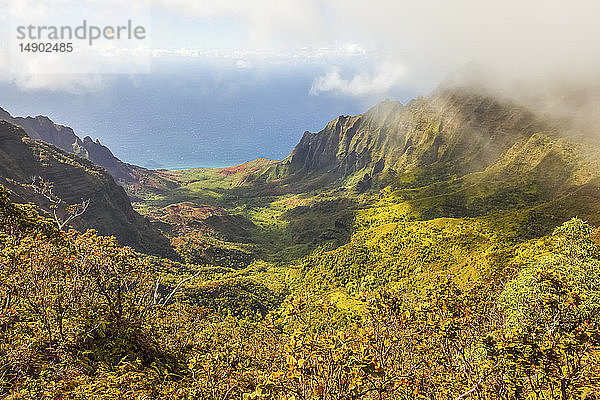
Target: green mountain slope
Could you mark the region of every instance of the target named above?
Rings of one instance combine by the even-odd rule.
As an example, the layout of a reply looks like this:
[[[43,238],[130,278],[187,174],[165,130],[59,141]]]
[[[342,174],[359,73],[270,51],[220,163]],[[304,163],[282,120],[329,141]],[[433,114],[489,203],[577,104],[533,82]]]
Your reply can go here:
[[[591,195],[598,186],[599,156],[600,143],[592,137],[582,135],[565,125],[551,122],[517,103],[471,88],[443,85],[428,96],[414,100],[404,106],[397,102],[384,101],[364,114],[353,117],[340,117],[331,122],[319,133],[306,133],[290,155],[283,161],[266,169],[261,177],[275,186],[289,186],[298,191],[328,184],[332,187],[354,185],[358,192],[389,187],[400,201],[411,201],[421,218],[479,216],[500,209],[516,209],[553,200],[562,196]],[[585,214],[595,220],[594,209]]]
[[[152,398],[349,398],[365,399],[428,398],[534,398],[595,399],[599,380],[600,231],[575,216],[600,225],[600,144],[577,126],[543,117],[518,104],[476,90],[444,87],[407,105],[385,101],[359,117],[339,117],[318,134],[306,133],[289,157],[281,162],[259,160],[228,168],[149,172],[127,188],[137,208],[170,237],[179,261],[137,255],[93,234],[61,235],[27,206],[11,204],[4,189],[0,187],[0,259],[5,271],[0,280],[3,309],[2,393],[18,398],[102,396]],[[0,122],[0,183],[10,188],[14,199],[44,203],[24,183],[33,173],[55,181],[57,192],[71,203],[88,196],[97,207],[84,215],[105,231],[142,241],[149,237],[122,230],[139,222],[122,190],[101,167],[25,135],[23,129]]]
[[[125,163],[115,157],[109,148],[101,144],[98,140],[94,141],[87,135],[83,140],[77,136],[71,128],[56,124],[46,116],[26,117],[14,117],[0,107],[0,119],[22,127],[25,132],[30,138],[40,140],[53,145],[63,150],[77,155],[80,157],[85,158],[102,167],[118,182],[130,183],[135,182],[140,179],[140,175],[146,171],[143,168]]]
[[[548,128],[533,113],[515,104],[463,88],[439,89],[429,96],[411,101],[405,106],[398,102],[384,101],[363,114],[354,117],[342,116],[331,122],[319,133],[306,132],[300,142],[285,160],[271,171],[274,177],[284,178],[289,176],[314,173],[329,174],[333,177],[348,176],[360,172],[380,177],[391,174],[397,176],[425,166],[446,175],[461,175],[482,170],[495,162],[515,143]],[[429,180],[439,180],[439,173]]]
[[[478,89],[444,85],[429,95],[404,105],[386,100],[362,115],[337,118],[319,133],[306,133],[290,155],[284,161],[265,163],[261,169],[250,171],[238,166],[223,171],[206,169],[170,173],[177,188],[152,188],[136,192],[138,209],[148,215],[155,215],[165,208],[176,210],[186,201],[190,207],[218,207],[253,225],[244,225],[235,238],[217,226],[212,230],[219,238],[247,244],[257,259],[280,263],[293,263],[300,268],[310,289],[343,287],[353,292],[363,287],[371,289],[387,284],[404,285],[426,280],[440,271],[454,271],[465,281],[490,276],[508,260],[516,257],[520,244],[549,234],[556,226],[573,217],[580,217],[595,225],[600,225],[600,145],[598,141],[573,129],[544,117],[519,104]],[[436,247],[429,257],[428,245]]]
[[[12,191],[14,199],[19,202],[32,202],[39,205],[47,211],[50,205],[42,196],[36,194],[29,185],[32,181],[32,177],[39,176],[48,181],[53,182],[56,194],[69,204],[78,203],[86,199],[90,199],[90,205],[85,214],[73,221],[73,226],[80,229],[95,228],[100,234],[116,236],[121,244],[131,246],[139,250],[151,253],[169,254],[168,241],[148,224],[146,220],[134,211],[125,192],[104,169],[87,160],[61,150],[49,144],[28,137],[23,129],[4,121],[0,121],[0,183]]]

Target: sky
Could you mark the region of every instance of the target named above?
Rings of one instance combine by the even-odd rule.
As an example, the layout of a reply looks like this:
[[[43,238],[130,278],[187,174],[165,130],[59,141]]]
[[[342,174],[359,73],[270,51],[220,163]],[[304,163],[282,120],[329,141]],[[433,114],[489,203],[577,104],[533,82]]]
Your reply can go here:
[[[497,82],[509,82],[512,87],[542,87],[547,82],[597,81],[600,68],[599,23],[600,1],[592,0],[238,0],[0,0],[0,47],[0,105],[19,115],[48,114],[61,123],[75,127],[78,133],[99,137],[127,161],[143,162],[126,150],[126,140],[109,131],[115,127],[98,125],[99,118],[89,119],[67,112],[66,106],[80,114],[91,113],[94,102],[102,102],[102,109],[113,114],[127,111],[134,119],[143,120],[142,112],[159,114],[166,103],[156,100],[154,109],[138,105],[128,110],[122,101],[114,101],[121,109],[110,109],[110,99],[131,97],[143,102],[145,96],[155,96],[146,91],[124,96],[124,88],[133,92],[142,85],[168,84],[172,109],[192,109],[188,104],[178,106],[179,102],[197,102],[198,107],[219,113],[209,119],[219,121],[227,116],[227,107],[238,107],[238,95],[250,99],[238,119],[251,122],[230,125],[229,131],[248,131],[286,125],[282,109],[299,125],[284,134],[272,154],[284,156],[305,129],[315,130],[340,113],[358,113],[387,98],[405,102],[418,95],[426,95],[448,76],[466,65],[476,65],[493,73]],[[145,40],[96,41],[92,46],[76,42],[76,51],[70,54],[33,54],[19,52],[16,30],[19,25],[78,25],[84,20],[102,27],[122,24],[128,20],[145,28]],[[272,96],[265,104],[268,112],[262,112],[256,103],[266,93]],[[170,126],[179,130],[188,129],[174,119]],[[202,129],[217,133],[217,124],[211,128],[204,124]],[[186,111],[186,118],[203,118]]]
[[[266,63],[290,64],[318,63],[324,67],[309,90],[312,95],[333,91],[345,96],[362,96],[368,93],[381,93],[394,86],[409,86],[425,92],[453,71],[468,62],[476,62],[506,74],[524,79],[550,75],[590,73],[597,68],[600,60],[598,47],[600,4],[597,0],[509,0],[498,1],[466,0],[129,0],[45,0],[2,0],[11,12],[3,14],[2,48],[13,47],[14,20],[31,21],[35,16],[52,21],[91,19],[117,21],[128,13],[151,26],[148,31],[152,41],[144,44],[153,57],[168,54],[175,57],[199,56],[212,63],[215,58],[225,59],[240,68],[259,68]],[[43,71],[49,67],[41,63],[30,68],[10,68],[2,64],[3,79],[16,81],[25,88],[49,87],[58,90],[94,90],[102,81],[97,75],[68,77],[44,76]],[[361,63],[361,70],[343,71],[357,54],[370,62]]]

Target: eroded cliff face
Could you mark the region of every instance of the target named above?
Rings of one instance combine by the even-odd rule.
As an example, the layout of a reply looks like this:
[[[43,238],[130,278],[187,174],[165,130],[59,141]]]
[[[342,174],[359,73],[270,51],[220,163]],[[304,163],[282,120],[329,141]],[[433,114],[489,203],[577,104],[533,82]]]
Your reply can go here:
[[[0,121],[0,183],[10,189],[14,200],[18,202],[31,202],[36,204],[43,210],[48,211],[50,204],[28,186],[34,176],[39,176],[48,181],[54,182],[55,193],[69,204],[78,203],[83,199],[90,199],[90,205],[85,214],[73,221],[73,227],[80,229],[96,229],[101,235],[114,235],[122,245],[128,245],[145,252],[166,255],[170,252],[168,240],[157,231],[142,217],[134,211],[125,192],[103,168],[99,167],[90,161],[28,136],[22,128],[5,121]]]
[[[439,90],[427,97],[414,100],[405,106],[398,102],[384,101],[363,114],[356,116],[341,116],[331,122],[319,133],[306,132],[292,153],[273,171],[275,176],[282,177],[297,174],[321,173],[336,176],[347,176],[362,170],[372,175],[383,173],[405,173],[415,168],[432,166],[445,169],[449,173],[462,175],[482,170],[499,160],[514,144],[546,128],[543,123],[523,107],[470,91],[460,89]]]
[[[380,198],[390,197],[392,201],[406,202],[421,219],[448,217],[477,217],[500,211],[529,209],[522,214],[531,216],[531,226],[552,227],[573,216],[584,216],[586,220],[596,223],[600,218],[600,138],[580,131],[577,127],[532,111],[527,107],[475,87],[442,86],[428,96],[416,99],[405,105],[387,100],[358,116],[342,116],[334,120],[318,133],[306,132],[287,159],[263,169],[260,179],[265,188],[275,193],[293,193],[342,187],[354,194],[379,191]]]
[[[0,120],[4,120],[21,127],[30,138],[40,140],[53,145],[65,151],[72,153],[89,160],[102,167],[117,181],[125,184],[135,182],[138,178],[137,170],[141,168],[123,162],[113,155],[110,149],[100,143],[99,140],[93,141],[90,137],[86,137],[82,140],[77,136],[71,128],[56,124],[47,117],[43,116],[31,117],[14,117],[4,110],[0,108]]]

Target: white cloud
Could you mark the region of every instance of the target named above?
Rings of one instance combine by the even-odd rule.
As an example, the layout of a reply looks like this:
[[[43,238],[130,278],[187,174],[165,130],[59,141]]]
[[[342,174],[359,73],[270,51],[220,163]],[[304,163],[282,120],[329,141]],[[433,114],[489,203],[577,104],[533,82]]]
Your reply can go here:
[[[597,21],[600,10],[600,0],[513,0],[493,1],[471,0],[314,0],[156,0],[157,7],[168,8],[170,12],[194,16],[212,21],[233,21],[239,32],[232,35],[249,48],[290,47],[333,48],[342,43],[355,43],[380,53],[379,59],[392,59],[401,60],[406,69],[407,79],[418,89],[425,90],[442,80],[447,74],[469,62],[476,62],[484,66],[497,69],[509,76],[524,79],[541,76],[570,75],[600,71],[600,49],[594,39],[600,37],[600,25]],[[358,48],[348,50],[361,52]]]
[[[201,55],[199,50],[195,49],[179,48],[181,49],[153,49],[151,52],[151,56],[156,58],[167,57],[184,57],[197,58]]]
[[[344,47],[345,52],[349,55],[362,56],[366,55],[366,50],[359,45],[354,43],[350,43],[345,46]]]
[[[336,67],[332,67],[326,74],[315,79],[310,90],[310,95],[318,95],[324,92],[354,96],[362,96],[379,94],[384,93],[401,82],[404,74],[404,67],[397,63],[386,62],[380,65],[374,73],[363,72],[355,75],[351,79],[346,79],[342,77],[340,69]]]
[[[236,67],[240,69],[247,69],[252,67],[252,62],[248,60],[240,59],[236,61]]]
[[[85,74],[22,74],[14,77],[13,82],[24,90],[37,90],[41,89],[46,90],[65,92],[76,94],[81,93],[98,91],[106,85],[108,79],[105,75]]]
[[[268,47],[280,39],[284,40],[286,45],[299,46],[306,43],[306,40],[316,40],[327,32],[327,18],[323,14],[320,6],[321,0],[249,0],[154,0],[154,6],[185,15],[206,19],[233,18],[246,28],[246,35],[245,39],[250,46],[256,48],[260,47],[264,48]]]
[[[502,1],[460,0],[153,0],[153,27],[161,26],[163,34],[172,36],[175,45],[161,37],[153,38],[162,47],[180,46],[207,47],[180,53],[175,50],[154,50],[152,56],[179,56],[229,60],[234,67],[250,62],[255,70],[262,63],[301,65],[314,62],[326,66],[353,67],[357,56],[370,61],[373,69],[355,76],[347,76],[333,69],[315,81],[313,92],[335,91],[348,94],[376,91],[392,82],[398,82],[397,69],[384,70],[376,67],[381,60],[400,60],[404,69],[403,82],[421,91],[427,91],[452,71],[471,61],[500,70],[510,77],[525,79],[541,76],[572,75],[582,76],[600,71],[600,48],[594,39],[600,36],[600,25],[597,21],[600,10],[600,0],[506,0]],[[36,17],[64,9],[69,10],[76,20],[89,11],[82,4],[96,1],[54,0],[0,0],[0,4],[28,17],[27,8],[34,4],[30,15]],[[143,13],[147,0],[107,0],[101,3],[104,13],[113,18],[120,5],[138,5]],[[211,38],[223,38],[212,51]],[[0,32],[8,25],[3,21]]]
[[[260,60],[279,63],[284,62],[296,62],[300,60],[308,62],[325,60],[340,59],[345,59],[351,57],[357,57],[364,58],[368,57],[368,51],[357,44],[348,44],[338,47],[323,47],[315,48],[306,46],[299,48],[291,48],[284,50],[260,50],[238,49],[231,50],[215,49],[203,50],[205,49],[182,48],[176,49],[156,48],[151,51],[152,57],[189,57],[209,59],[224,59],[241,60],[249,62]]]
[[[151,54],[149,50],[150,38],[150,7],[147,0],[138,0],[134,5],[120,0],[105,0],[101,2],[94,0],[48,0],[42,3],[35,0],[12,0],[8,3],[1,0],[5,11],[0,18],[0,70],[4,82],[13,83],[27,90],[45,89],[72,92],[94,91],[103,87],[108,74],[150,73]],[[129,40],[126,35],[120,39],[116,37],[112,40],[95,40],[91,46],[92,24],[99,33],[105,27],[126,26],[129,20],[134,21],[132,28],[139,26],[148,28],[144,39]],[[47,26],[56,27],[58,33],[63,31],[59,27],[68,26],[74,31],[79,29],[86,34],[85,40],[71,36],[61,40],[51,39],[47,34],[50,30]],[[33,31],[33,36],[28,38],[18,38],[17,27],[39,26],[47,30]],[[39,44],[50,47],[50,51],[38,51]],[[66,43],[71,43],[72,51],[66,51]],[[45,36],[39,32],[46,32]]]

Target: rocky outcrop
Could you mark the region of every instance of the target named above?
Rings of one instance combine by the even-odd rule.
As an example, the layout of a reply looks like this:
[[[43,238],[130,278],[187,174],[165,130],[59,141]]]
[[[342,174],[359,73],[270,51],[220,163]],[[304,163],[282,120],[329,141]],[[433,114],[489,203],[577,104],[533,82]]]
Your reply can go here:
[[[384,101],[360,116],[341,116],[331,122],[319,133],[306,132],[288,157],[277,165],[270,167],[265,174],[269,179],[310,176],[317,174],[335,177],[346,177],[358,172],[368,175],[367,180],[376,175],[402,174],[423,167],[444,170],[446,174],[460,176],[483,170],[497,161],[517,142],[547,128],[537,117],[522,106],[464,88],[440,88],[427,97],[415,99],[405,105],[392,101]]]
[[[141,216],[134,210],[123,188],[117,184],[107,172],[90,161],[46,143],[32,138],[20,127],[5,121],[0,121],[0,183],[12,192],[13,201],[34,203],[47,212],[50,205],[43,197],[38,195],[29,185],[33,176],[41,176],[44,180],[54,182],[54,192],[69,204],[79,203],[83,199],[90,199],[89,208],[82,216],[73,221],[72,226],[81,230],[91,228],[96,229],[101,235],[114,235],[122,245],[128,245],[144,252],[162,255],[170,255],[169,242]]]
[[[99,140],[93,141],[90,137],[86,137],[82,140],[77,136],[71,128],[56,124],[46,116],[28,117],[13,117],[6,111],[0,108],[0,120],[4,120],[21,127],[30,138],[40,140],[53,145],[63,150],[87,159],[104,168],[115,180],[126,184],[137,181],[138,176],[138,172],[141,168],[123,162],[113,155],[109,148],[101,144]]]

